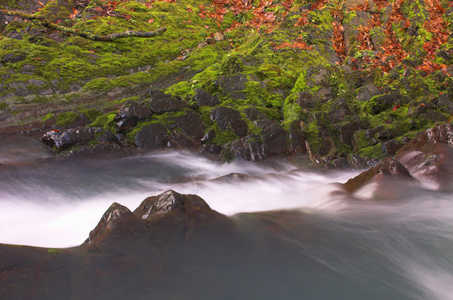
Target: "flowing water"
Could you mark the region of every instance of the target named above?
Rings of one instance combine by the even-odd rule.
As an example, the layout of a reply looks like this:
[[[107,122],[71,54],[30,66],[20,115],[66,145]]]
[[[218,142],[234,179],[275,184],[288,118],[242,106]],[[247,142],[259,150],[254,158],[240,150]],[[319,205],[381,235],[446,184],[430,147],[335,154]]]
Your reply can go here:
[[[172,189],[178,192],[199,195],[215,210],[233,217],[239,224],[246,222],[247,216],[239,213],[285,209],[303,211],[303,220],[291,220],[293,229],[278,237],[291,254],[283,270],[272,270],[279,274],[279,282],[274,282],[275,288],[289,287],[285,292],[279,291],[274,295],[287,295],[279,299],[291,299],[303,289],[307,295],[299,299],[409,299],[444,300],[453,299],[453,194],[424,189],[419,186],[389,182],[376,194],[376,187],[367,187],[350,196],[342,192],[339,185],[360,172],[316,171],[305,168],[298,169],[287,161],[274,161],[260,164],[245,162],[222,164],[186,152],[158,152],[118,158],[71,160],[51,159],[48,150],[32,139],[6,140],[0,148],[0,243],[21,244],[48,247],[67,247],[81,244],[96,225],[104,212],[115,201],[133,210],[147,197]],[[310,265],[323,266],[329,273],[312,270]],[[273,299],[271,286],[266,298],[264,294],[256,297]],[[262,275],[268,271],[257,269]],[[227,175],[234,173],[247,175]]]

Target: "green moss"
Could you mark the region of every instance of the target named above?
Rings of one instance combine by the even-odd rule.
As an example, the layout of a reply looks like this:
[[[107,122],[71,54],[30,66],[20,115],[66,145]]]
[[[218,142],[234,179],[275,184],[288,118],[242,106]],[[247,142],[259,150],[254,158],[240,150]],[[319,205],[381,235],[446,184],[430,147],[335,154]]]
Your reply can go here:
[[[114,121],[114,116],[115,118],[116,113],[107,113],[109,114],[104,114],[97,117],[96,118],[89,126],[92,127],[100,127],[113,132],[116,132],[116,125]]]
[[[66,126],[72,124],[76,119],[80,117],[78,113],[72,112],[65,112],[57,115],[56,121],[56,125],[61,126]]]
[[[53,113],[50,113],[46,114],[43,118],[42,116],[42,121],[44,122],[50,119],[54,118],[54,114]]]
[[[8,108],[8,104],[3,101],[1,102],[0,103],[0,110],[6,110]]]
[[[317,124],[313,122],[314,123],[311,123],[306,127],[303,130],[304,135],[311,149],[312,153],[316,153],[320,151],[323,145],[322,139],[320,138],[319,134],[319,130]]]
[[[239,138],[235,133],[229,130],[222,131],[218,130],[217,132],[216,130],[216,137],[210,141],[211,144],[220,145],[224,145],[235,140]]]
[[[101,113],[96,109],[83,109],[79,111],[81,112],[81,113],[88,117],[88,119],[92,122],[94,122],[99,115],[100,117]]]
[[[382,146],[381,143],[378,143],[378,144],[360,149],[357,153],[359,155],[363,157],[384,159],[385,156],[382,150]]]

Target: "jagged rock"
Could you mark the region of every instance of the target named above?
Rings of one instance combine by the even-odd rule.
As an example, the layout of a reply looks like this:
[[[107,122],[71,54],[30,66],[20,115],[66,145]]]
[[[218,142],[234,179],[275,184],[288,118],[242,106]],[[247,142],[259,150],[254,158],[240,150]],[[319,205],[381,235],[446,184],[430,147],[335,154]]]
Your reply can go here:
[[[136,126],[139,120],[147,118],[152,115],[151,109],[134,101],[129,100],[125,102],[116,115],[114,119],[116,123],[118,130],[123,132],[131,129]]]
[[[251,135],[246,137],[233,141],[223,146],[222,149],[221,156],[224,161],[229,161],[233,159],[245,160],[256,161],[262,161],[265,157],[263,153],[263,149],[262,144],[259,140],[259,136]]]
[[[46,133],[44,135],[42,138],[42,142],[51,147],[55,147],[59,150],[64,150],[71,146],[76,145],[81,145],[85,144],[94,138],[95,130],[101,130],[97,128],[85,127],[77,127],[79,128],[74,128],[62,130],[53,130]]]
[[[434,127],[421,133],[403,146],[397,153],[395,157],[410,171],[413,176],[419,179],[422,183],[431,188],[450,191],[453,190],[453,124],[446,124]]]
[[[217,107],[212,109],[210,116],[211,120],[217,123],[217,124],[222,131],[228,130],[232,130],[238,137],[242,137],[246,136],[248,132],[248,128],[247,124],[241,117],[239,111],[229,107]]]
[[[153,113],[162,114],[167,112],[178,111],[183,111],[186,107],[186,103],[178,97],[166,94],[159,90],[149,92],[150,98],[148,104]]]
[[[167,146],[168,142],[170,141],[170,137],[167,132],[166,128],[160,123],[154,123],[149,125],[143,126],[143,128],[136,134],[135,139],[135,144],[138,148],[147,149],[159,149]]]
[[[98,243],[107,237],[111,239],[121,239],[140,234],[146,234],[147,230],[143,223],[126,207],[115,202],[109,208],[104,214],[97,225],[90,233],[88,239],[83,243]]]
[[[379,92],[378,88],[373,84],[371,84],[363,86],[357,90],[357,95],[356,99],[362,101],[367,101],[369,100]]]
[[[194,99],[200,107],[201,106],[215,106],[219,104],[220,104],[219,97],[220,96],[216,95],[215,96],[208,93],[201,89],[196,89]]]
[[[353,178],[348,180],[344,185],[344,189],[349,193],[353,193],[368,184],[382,177],[391,177],[395,179],[413,180],[413,178],[407,169],[398,161],[392,158],[385,158],[381,163],[374,167],[373,167],[368,170],[363,172],[357,176]]]

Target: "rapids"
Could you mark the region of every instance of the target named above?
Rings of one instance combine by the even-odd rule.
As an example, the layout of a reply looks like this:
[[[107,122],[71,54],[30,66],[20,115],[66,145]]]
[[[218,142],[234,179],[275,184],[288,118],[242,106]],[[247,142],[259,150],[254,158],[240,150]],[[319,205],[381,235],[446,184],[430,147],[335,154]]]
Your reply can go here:
[[[352,196],[342,192],[341,184],[361,171],[332,171],[298,168],[307,162],[273,161],[262,163],[239,162],[223,164],[185,152],[156,152],[112,159],[94,159],[72,160],[48,159],[51,155],[34,140],[10,140],[0,148],[0,243],[29,245],[45,247],[69,247],[81,244],[96,225],[105,210],[115,201],[133,210],[147,197],[169,189],[182,193],[199,195],[216,211],[230,216],[240,224],[243,220],[243,212],[251,212],[288,209],[304,211],[305,216],[290,234],[279,237],[296,255],[292,258],[296,263],[299,255],[324,266],[335,273],[340,283],[344,280],[352,280],[358,287],[337,286],[338,290],[329,291],[326,295],[338,295],[338,299],[410,299],[443,300],[453,299],[453,198],[451,193],[444,193],[416,186],[387,183],[393,197],[376,196],[372,187],[366,187]],[[330,282],[332,278],[318,274],[301,273],[302,268],[296,264],[286,265],[282,279],[297,280],[313,275],[321,292],[323,285],[336,286]],[[312,228],[311,239],[304,239],[301,228],[308,227]]]

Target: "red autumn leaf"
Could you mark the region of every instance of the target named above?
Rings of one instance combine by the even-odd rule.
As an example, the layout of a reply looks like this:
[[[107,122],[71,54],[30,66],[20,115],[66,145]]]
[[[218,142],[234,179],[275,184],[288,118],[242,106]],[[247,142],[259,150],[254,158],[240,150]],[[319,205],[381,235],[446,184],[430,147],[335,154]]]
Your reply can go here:
[[[154,23],[154,18],[152,18],[148,20],[147,23],[151,24]]]

